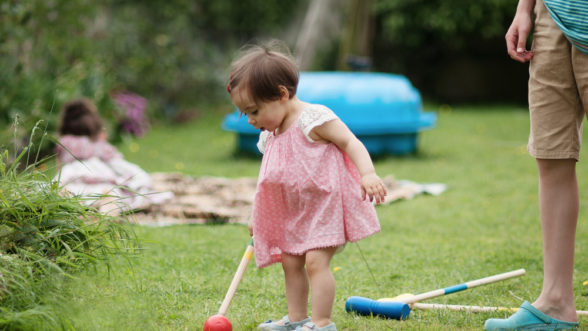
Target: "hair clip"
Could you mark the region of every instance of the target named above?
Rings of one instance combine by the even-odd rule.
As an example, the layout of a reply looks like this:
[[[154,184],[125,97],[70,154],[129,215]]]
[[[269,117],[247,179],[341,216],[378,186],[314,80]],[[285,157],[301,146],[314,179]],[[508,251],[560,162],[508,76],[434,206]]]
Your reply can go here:
[[[231,72],[227,86],[227,91],[230,95],[231,91],[231,86],[230,86],[232,79],[233,74]]]

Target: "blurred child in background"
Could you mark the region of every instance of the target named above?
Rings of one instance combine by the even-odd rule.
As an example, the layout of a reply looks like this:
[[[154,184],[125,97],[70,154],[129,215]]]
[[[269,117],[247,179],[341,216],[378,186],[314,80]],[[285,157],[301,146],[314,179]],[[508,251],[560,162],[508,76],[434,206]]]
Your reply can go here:
[[[83,98],[68,102],[64,106],[61,113],[58,131],[60,136],[57,148],[57,160],[60,171],[56,177],[62,187],[72,194],[83,196],[88,204],[96,204],[103,212],[116,213],[123,211],[144,208],[153,203],[160,203],[172,197],[170,192],[155,193],[151,188],[152,183],[149,175],[138,166],[125,160],[120,152],[113,146],[107,142],[102,120],[95,105],[88,99]]]

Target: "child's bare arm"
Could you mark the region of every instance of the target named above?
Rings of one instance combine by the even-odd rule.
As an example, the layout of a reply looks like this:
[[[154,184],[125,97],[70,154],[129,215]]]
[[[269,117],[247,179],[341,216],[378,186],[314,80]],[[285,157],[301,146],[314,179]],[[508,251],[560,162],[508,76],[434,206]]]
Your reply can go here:
[[[377,175],[370,156],[365,147],[341,120],[337,119],[327,122],[313,129],[310,134],[311,138],[316,141],[332,142],[347,154],[357,167],[361,176],[362,199],[369,198],[370,201],[375,200],[377,204],[383,202],[386,194],[386,190],[382,181]]]

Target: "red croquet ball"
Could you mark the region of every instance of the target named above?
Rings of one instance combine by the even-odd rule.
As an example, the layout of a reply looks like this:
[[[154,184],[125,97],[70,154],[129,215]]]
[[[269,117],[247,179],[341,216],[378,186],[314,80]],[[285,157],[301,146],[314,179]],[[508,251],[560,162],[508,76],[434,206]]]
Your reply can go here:
[[[212,316],[208,318],[204,325],[203,331],[232,331],[232,326],[229,320],[225,316],[217,314]]]

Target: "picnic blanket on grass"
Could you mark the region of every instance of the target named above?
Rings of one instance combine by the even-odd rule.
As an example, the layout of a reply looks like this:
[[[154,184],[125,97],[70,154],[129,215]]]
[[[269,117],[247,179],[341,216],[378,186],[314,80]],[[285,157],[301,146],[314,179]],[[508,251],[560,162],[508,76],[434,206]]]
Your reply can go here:
[[[169,191],[174,194],[173,198],[162,204],[153,204],[143,209],[138,210],[129,218],[131,223],[154,227],[182,224],[234,223],[247,224],[250,216],[256,189],[257,179],[252,177],[235,178],[213,177],[194,177],[178,173],[151,173],[153,190],[162,192]],[[425,193],[437,196],[446,190],[446,185],[439,183],[421,184],[405,180],[397,180],[392,176],[385,176],[383,180],[388,192],[384,205],[400,199],[411,199],[417,195]]]

